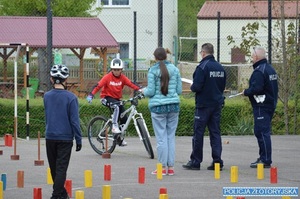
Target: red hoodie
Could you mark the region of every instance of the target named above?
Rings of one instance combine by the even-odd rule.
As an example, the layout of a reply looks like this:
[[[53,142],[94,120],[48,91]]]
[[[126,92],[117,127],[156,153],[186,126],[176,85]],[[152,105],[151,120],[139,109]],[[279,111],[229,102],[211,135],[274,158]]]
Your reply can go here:
[[[102,88],[100,95],[100,98],[103,98],[108,96],[119,100],[122,98],[122,91],[125,85],[126,85],[135,90],[139,90],[139,87],[132,83],[130,79],[128,78],[123,74],[122,74],[119,76],[118,77],[114,76],[112,72],[111,72],[106,75],[98,82],[97,86],[93,89],[91,93],[94,95]]]

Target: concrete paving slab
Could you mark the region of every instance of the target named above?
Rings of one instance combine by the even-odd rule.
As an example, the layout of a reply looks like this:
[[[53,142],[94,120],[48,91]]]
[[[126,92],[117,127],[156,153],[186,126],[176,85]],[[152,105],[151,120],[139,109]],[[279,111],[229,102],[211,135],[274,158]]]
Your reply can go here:
[[[135,199],[152,199],[159,198],[159,190],[163,187],[167,188],[168,199],[193,199],[200,198],[219,199],[224,199],[223,192],[223,187],[299,187],[300,183],[300,174],[299,170],[300,164],[300,136],[285,135],[283,136],[272,136],[273,152],[273,166],[277,166],[278,176],[278,183],[274,184],[270,184],[270,169],[264,169],[264,178],[260,180],[257,179],[257,170],[249,167],[250,163],[256,160],[258,152],[257,142],[255,136],[226,136],[222,137],[223,143],[223,152],[224,168],[220,175],[220,179],[215,179],[214,175],[214,171],[209,171],[205,168],[211,164],[211,152],[208,137],[205,137],[204,146],[204,158],[200,171],[192,171],[183,169],[182,165],[188,161],[191,151],[191,137],[176,137],[176,155],[175,176],[163,176],[163,180],[158,180],[155,175],[151,175],[151,171],[155,170],[157,162],[156,155],[156,145],[154,136],[151,140],[155,154],[155,159],[149,159],[142,143],[137,137],[127,137],[128,146],[124,147],[117,147],[111,155],[111,159],[104,159],[93,151],[89,144],[88,139],[84,137],[82,151],[76,152],[74,147],[68,172],[67,178],[72,180],[72,198],[75,198],[76,191],[80,190],[84,191],[84,199],[91,199],[102,198],[102,185],[111,185],[111,199],[118,199],[130,198]],[[7,178],[6,189],[3,193],[5,199],[33,199],[33,188],[42,188],[42,198],[46,199],[50,198],[52,190],[52,185],[47,184],[47,172],[48,164],[45,149],[45,140],[41,139],[41,155],[40,159],[44,160],[44,166],[35,166],[33,161],[38,160],[38,141],[35,139],[25,140],[17,139],[16,153],[21,158],[18,160],[11,160],[11,155],[15,154],[14,147],[0,147],[3,153],[0,157],[0,174],[6,174]],[[86,188],[84,182],[84,170],[92,170],[92,187]],[[138,167],[145,167],[146,174],[144,184],[138,184]],[[111,164],[111,181],[104,181],[104,164]],[[238,183],[231,183],[231,166],[238,166]],[[17,188],[17,171],[24,171],[24,188]],[[275,197],[262,197],[267,199]],[[0,144],[5,141],[0,139]],[[244,197],[247,198],[258,198],[256,197]]]

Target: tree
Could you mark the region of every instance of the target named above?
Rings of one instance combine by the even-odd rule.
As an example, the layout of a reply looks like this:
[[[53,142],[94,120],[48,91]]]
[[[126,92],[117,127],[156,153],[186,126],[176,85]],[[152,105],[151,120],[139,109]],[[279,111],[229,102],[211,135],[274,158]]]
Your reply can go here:
[[[197,35],[197,15],[199,11],[203,4],[204,4],[205,0],[201,0],[197,1],[193,0],[178,0],[178,35],[181,36],[188,37],[186,36],[196,37]]]
[[[181,37],[197,37],[197,15],[205,0],[197,0],[199,1],[191,0],[178,0],[178,36]],[[194,55],[196,49],[197,51],[197,40],[186,40],[185,39],[184,44],[185,45],[179,46],[181,50],[180,49],[179,58],[181,60],[193,60],[195,56]]]
[[[53,17],[91,17],[91,13],[99,14],[101,10],[101,7],[95,8],[95,10],[91,10],[94,4],[95,6],[96,0],[50,0],[51,4],[51,9]],[[47,16],[47,0],[0,0],[0,15],[5,16]],[[50,67],[47,63],[47,53],[45,48],[37,48],[38,55],[38,59],[39,65],[38,76],[41,82],[44,82],[40,86],[43,90],[47,90],[51,88],[50,82],[47,80],[49,79],[48,74]]]
[[[272,8],[279,14],[278,19],[272,26],[274,32],[280,32],[280,37],[279,34],[272,34],[272,51],[274,63],[273,64],[277,71],[279,78],[278,85],[279,83],[279,100],[283,103],[284,109],[284,113],[285,133],[288,134],[290,133],[291,120],[294,119],[294,133],[296,133],[298,124],[297,113],[297,107],[300,96],[299,89],[300,84],[299,75],[299,59],[300,61],[298,35],[297,33],[299,28],[296,21],[289,22],[287,26],[285,24],[286,20],[284,14],[284,0],[280,0],[277,8],[275,3]],[[226,38],[229,42],[228,45],[233,45],[243,50],[245,55],[249,55],[251,48],[259,44],[260,42],[256,37],[257,30],[259,29],[259,25],[257,21],[253,23],[250,23],[243,27],[242,30],[241,36],[243,40],[240,44],[236,44],[234,38],[230,35]],[[290,113],[290,107],[289,103],[292,99],[295,103],[294,104],[294,118]],[[267,28],[264,25],[263,28]],[[298,13],[295,15],[298,16]]]
[[[47,0],[0,0],[0,15],[3,16],[46,16],[47,8]],[[91,16],[90,12],[93,6],[96,2],[96,0],[51,0],[51,4],[53,16],[60,17],[87,17]],[[97,8],[94,10],[98,14],[101,10],[101,8]]]
[[[227,36],[227,40],[229,41],[228,45],[234,45],[234,48],[240,48],[243,53],[248,57],[252,56],[251,55],[251,48],[260,44],[260,42],[256,37],[257,32],[259,29],[259,24],[258,22],[254,22],[252,23],[248,23],[246,26],[242,27],[242,31],[241,35],[242,41],[239,45],[240,46],[236,45],[236,43],[232,35]]]

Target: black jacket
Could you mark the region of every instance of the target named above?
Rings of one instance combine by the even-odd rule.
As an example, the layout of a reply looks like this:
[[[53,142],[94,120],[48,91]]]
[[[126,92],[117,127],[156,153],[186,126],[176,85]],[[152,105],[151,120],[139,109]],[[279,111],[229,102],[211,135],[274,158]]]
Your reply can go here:
[[[249,88],[244,91],[244,95],[249,97],[252,106],[264,106],[272,108],[276,108],[278,96],[278,80],[277,82],[278,77],[276,72],[273,67],[269,64],[268,64],[266,59],[262,59],[254,64],[253,66],[254,70],[250,78],[249,83]],[[263,101],[258,102],[255,98],[256,97],[260,95],[261,96],[265,96]]]
[[[195,94],[195,100],[197,108],[202,107],[209,107],[221,105],[224,103],[224,99],[223,94],[225,88],[226,82],[226,74],[224,69],[221,64],[216,61],[213,55],[208,55],[202,59],[193,74],[193,84],[191,85],[191,89]]]

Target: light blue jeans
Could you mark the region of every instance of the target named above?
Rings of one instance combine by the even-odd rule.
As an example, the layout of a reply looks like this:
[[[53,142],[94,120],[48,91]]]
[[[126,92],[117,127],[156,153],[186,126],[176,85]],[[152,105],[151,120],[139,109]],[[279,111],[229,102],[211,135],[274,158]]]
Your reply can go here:
[[[172,167],[174,166],[175,158],[175,135],[178,123],[179,114],[178,112],[162,113],[155,113],[151,112],[152,123],[154,131],[156,137],[157,147],[157,155],[159,163],[161,163],[163,167]]]

